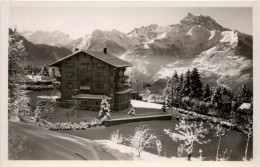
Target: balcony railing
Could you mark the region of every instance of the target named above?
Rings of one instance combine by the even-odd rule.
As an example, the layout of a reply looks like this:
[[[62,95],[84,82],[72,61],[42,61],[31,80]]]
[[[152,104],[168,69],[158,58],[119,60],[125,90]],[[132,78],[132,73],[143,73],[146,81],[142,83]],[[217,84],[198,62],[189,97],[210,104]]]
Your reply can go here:
[[[127,85],[124,85],[124,87],[115,88],[115,93],[118,93],[126,91],[131,91],[131,87]]]

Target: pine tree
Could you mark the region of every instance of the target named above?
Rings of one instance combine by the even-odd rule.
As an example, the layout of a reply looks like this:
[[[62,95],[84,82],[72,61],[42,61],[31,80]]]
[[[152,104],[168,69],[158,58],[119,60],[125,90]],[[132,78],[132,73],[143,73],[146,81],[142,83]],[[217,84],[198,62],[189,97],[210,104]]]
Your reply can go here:
[[[191,97],[194,98],[199,98],[203,95],[202,82],[200,80],[200,75],[197,69],[198,68],[193,68],[193,69],[190,76],[190,81],[191,93]]]
[[[179,98],[180,90],[181,90],[179,86],[179,77],[177,73],[177,71],[175,71],[171,79],[169,79],[166,86],[164,90],[164,96],[165,96],[171,101],[175,99],[178,99]]]
[[[206,100],[207,102],[211,100],[210,98],[211,94],[210,88],[209,84],[206,84],[206,85],[203,96],[205,102]]]
[[[8,109],[8,118],[16,121],[20,121],[25,118],[29,114],[31,110],[29,105],[30,101],[30,100],[26,93],[25,88],[22,84],[23,84],[22,76],[24,75],[24,69],[22,66],[22,62],[26,56],[27,54],[22,40],[19,39],[19,35],[15,29],[14,32],[11,32],[9,37],[8,56]]]
[[[250,91],[245,84],[243,84],[242,89],[241,95],[241,99],[243,103],[249,103],[251,100],[251,92]]]
[[[184,77],[182,73],[179,78],[179,82],[178,87],[179,92],[178,94],[180,101],[182,98],[182,91],[183,87]]]
[[[44,65],[41,70],[40,73],[41,76],[50,76],[50,74],[48,68]]]
[[[218,107],[222,104],[222,97],[221,88],[220,87],[216,87],[211,97],[211,103]]]
[[[31,113],[31,109],[29,103],[30,105],[30,98],[26,95],[27,91],[25,89],[24,85],[17,84],[14,89],[15,89],[14,92],[15,92],[13,97],[10,99],[8,107],[9,111],[9,119],[16,121],[27,120],[29,120],[29,114]]]
[[[222,90],[222,94],[224,95],[228,95],[228,89],[225,87],[223,87]]]
[[[21,78],[23,74],[24,70],[21,62],[27,54],[22,40],[19,40],[19,34],[18,34],[15,29],[14,32],[10,34],[9,38],[8,57],[8,83],[9,93],[9,97],[13,95],[13,89],[17,83],[21,82]]]
[[[182,97],[190,97],[191,93],[191,87],[190,78],[191,72],[190,74],[189,68],[188,70],[185,74],[183,82],[182,95]]]
[[[58,70],[53,67],[50,67],[49,70],[49,76],[54,79],[56,79],[58,76]]]
[[[177,73],[177,71],[175,71],[175,72],[172,79],[173,94],[173,95],[176,99],[177,98],[180,90],[179,89],[179,77]]]
[[[100,109],[98,117],[101,122],[102,122],[107,119],[110,118],[111,118],[110,113],[111,109],[110,111],[110,105],[107,101],[106,98],[103,98],[100,105]]]

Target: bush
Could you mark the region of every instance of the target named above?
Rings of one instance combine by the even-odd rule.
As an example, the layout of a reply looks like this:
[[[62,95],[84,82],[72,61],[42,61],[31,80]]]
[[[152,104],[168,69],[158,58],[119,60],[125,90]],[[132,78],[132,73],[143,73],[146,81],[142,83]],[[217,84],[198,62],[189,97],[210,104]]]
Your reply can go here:
[[[124,139],[123,135],[119,135],[119,130],[112,132],[111,137],[110,135],[110,140],[115,143],[118,144],[119,144],[123,143]]]
[[[101,125],[96,120],[92,120],[88,122],[84,122],[82,121],[78,123],[64,122],[62,122],[52,123],[42,119],[40,119],[39,122],[37,122],[33,123],[33,125],[38,127],[53,130],[84,130],[91,127],[95,127]]]
[[[43,90],[54,89],[54,85],[28,85],[27,84],[26,89],[31,90],[37,90],[35,91],[39,90]]]
[[[136,150],[138,154],[138,158],[139,157],[141,156],[141,152],[146,148],[148,148],[155,147],[155,143],[156,143],[157,136],[154,135],[150,133],[150,129],[142,127],[139,127],[135,129],[134,134],[127,139],[126,139],[130,144],[130,146]]]

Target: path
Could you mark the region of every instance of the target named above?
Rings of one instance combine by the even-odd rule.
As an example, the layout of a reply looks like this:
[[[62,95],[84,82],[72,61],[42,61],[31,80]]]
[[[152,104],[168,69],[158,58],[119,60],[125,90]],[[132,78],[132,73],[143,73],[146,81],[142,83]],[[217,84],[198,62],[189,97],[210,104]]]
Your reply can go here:
[[[23,142],[23,147],[27,149],[23,152],[21,152],[21,159],[34,160],[42,160],[44,159],[53,160],[51,159],[60,160],[68,159],[73,160],[129,160],[134,159],[132,155],[121,153],[120,151],[109,148],[104,145],[98,143],[91,140],[86,139],[62,133],[52,131],[36,127],[23,123],[9,122],[9,132],[18,134],[27,140]],[[20,142],[20,138],[12,139],[12,141],[17,140],[16,142]],[[12,148],[15,150],[17,148]]]

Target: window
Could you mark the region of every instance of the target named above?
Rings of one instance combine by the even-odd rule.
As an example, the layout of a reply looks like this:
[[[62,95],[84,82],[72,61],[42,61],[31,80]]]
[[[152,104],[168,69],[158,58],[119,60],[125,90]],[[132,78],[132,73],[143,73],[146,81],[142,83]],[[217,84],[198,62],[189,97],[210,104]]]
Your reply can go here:
[[[111,88],[114,88],[114,84],[112,82],[111,84]]]
[[[99,68],[103,68],[104,66],[104,64],[102,63],[97,63],[97,67]]]
[[[98,88],[104,88],[104,83],[97,83],[96,86]]]
[[[103,72],[98,72],[96,73],[97,77],[103,77],[103,75],[104,77]]]
[[[72,94],[67,94],[68,99],[71,99],[72,98]]]
[[[73,68],[75,64],[74,62],[67,62],[66,66],[69,68]]]
[[[74,76],[74,72],[68,72],[67,75],[68,78],[73,78]]]
[[[80,81],[82,87],[83,86],[87,85],[88,81],[89,83],[89,78],[85,78],[87,79],[84,79]]]
[[[87,105],[87,101],[83,101],[82,104]]]
[[[72,83],[68,83],[67,86],[69,89],[73,89],[73,84]]]
[[[97,101],[96,99],[95,103],[98,107],[99,106],[101,102],[102,101]]]
[[[81,80],[81,86],[82,86],[86,85],[86,81],[85,80]]]
[[[87,73],[88,71],[88,69],[86,68],[82,68],[81,71],[82,76],[83,75]]]

